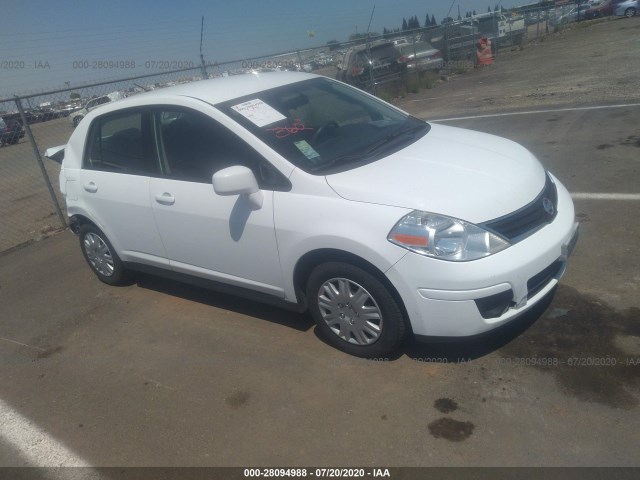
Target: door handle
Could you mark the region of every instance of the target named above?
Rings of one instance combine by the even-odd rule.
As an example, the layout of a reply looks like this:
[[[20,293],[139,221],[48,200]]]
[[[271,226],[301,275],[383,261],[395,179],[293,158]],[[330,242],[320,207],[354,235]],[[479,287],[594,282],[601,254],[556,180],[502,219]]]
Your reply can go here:
[[[88,192],[93,193],[97,192],[98,188],[98,187],[94,182],[84,183],[83,188]]]
[[[173,205],[175,202],[175,197],[169,193],[167,192],[163,192],[165,193],[155,195],[155,198],[158,203],[165,205]]]

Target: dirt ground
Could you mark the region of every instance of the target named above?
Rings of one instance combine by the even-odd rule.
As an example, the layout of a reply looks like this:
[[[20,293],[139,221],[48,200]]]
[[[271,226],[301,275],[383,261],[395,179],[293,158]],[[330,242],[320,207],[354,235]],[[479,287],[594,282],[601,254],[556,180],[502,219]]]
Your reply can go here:
[[[440,81],[434,89],[408,95],[394,103],[421,118],[431,119],[443,118],[463,112],[467,116],[497,111],[520,110],[531,110],[574,105],[605,105],[611,103],[633,103],[640,100],[640,17],[630,19],[617,18],[586,26],[579,24],[542,38],[532,40],[522,50],[518,48],[500,50],[493,66],[476,69],[466,74],[449,77],[447,81]]]

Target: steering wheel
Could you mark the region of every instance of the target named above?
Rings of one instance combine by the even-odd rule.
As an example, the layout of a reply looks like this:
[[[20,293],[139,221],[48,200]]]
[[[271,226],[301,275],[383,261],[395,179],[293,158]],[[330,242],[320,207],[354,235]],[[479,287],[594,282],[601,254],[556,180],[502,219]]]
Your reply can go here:
[[[332,129],[339,128],[339,124],[336,121],[332,120],[319,127],[313,135],[312,140],[311,138],[311,143],[315,145],[322,136],[323,134],[327,133],[328,129]]]

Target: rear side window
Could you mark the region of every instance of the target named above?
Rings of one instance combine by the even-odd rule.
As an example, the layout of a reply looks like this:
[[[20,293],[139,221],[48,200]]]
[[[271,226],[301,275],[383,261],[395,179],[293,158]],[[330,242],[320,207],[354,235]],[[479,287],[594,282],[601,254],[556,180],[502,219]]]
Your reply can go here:
[[[97,118],[92,124],[87,147],[85,153],[83,168],[119,173],[145,175],[151,175],[157,172],[153,160],[145,132],[148,128],[148,115],[140,111],[126,111]]]

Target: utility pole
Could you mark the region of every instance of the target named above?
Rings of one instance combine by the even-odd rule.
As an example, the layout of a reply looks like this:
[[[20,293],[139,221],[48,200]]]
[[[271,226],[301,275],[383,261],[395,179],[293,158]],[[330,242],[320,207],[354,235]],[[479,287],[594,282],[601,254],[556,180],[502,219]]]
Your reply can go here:
[[[371,57],[370,42],[370,28],[372,20],[375,10],[375,4],[374,4],[367,29],[366,36],[366,41],[367,55],[369,62],[369,70],[372,92],[373,95],[376,95],[376,85],[375,87],[373,68],[374,67],[373,62]]]
[[[204,18],[204,16],[202,16],[201,25],[201,29],[200,48],[200,52],[201,68],[202,72],[203,80],[208,78],[208,74],[207,73],[203,54],[202,50],[203,40]]]

